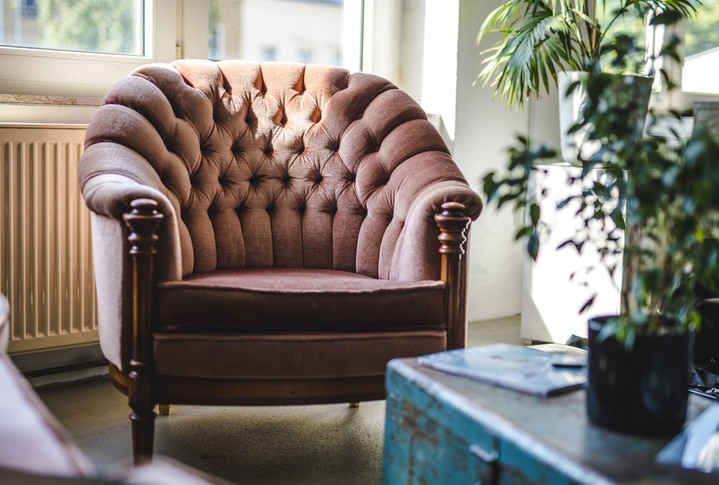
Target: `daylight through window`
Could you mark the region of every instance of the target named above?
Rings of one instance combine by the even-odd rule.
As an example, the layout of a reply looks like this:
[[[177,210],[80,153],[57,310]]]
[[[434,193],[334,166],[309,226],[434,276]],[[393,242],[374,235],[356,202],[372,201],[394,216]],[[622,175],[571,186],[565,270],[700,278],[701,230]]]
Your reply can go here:
[[[145,0],[0,0],[0,46],[12,47],[72,51],[139,56],[145,55]]]
[[[682,74],[682,88],[684,92],[703,93],[719,93],[719,87],[715,81],[719,75],[719,0],[703,0],[700,14],[688,21],[685,37],[686,52]]]
[[[343,66],[347,63],[344,58],[344,29],[346,1],[341,0],[210,0],[209,42],[208,57],[212,59],[241,59],[257,61],[278,60]]]

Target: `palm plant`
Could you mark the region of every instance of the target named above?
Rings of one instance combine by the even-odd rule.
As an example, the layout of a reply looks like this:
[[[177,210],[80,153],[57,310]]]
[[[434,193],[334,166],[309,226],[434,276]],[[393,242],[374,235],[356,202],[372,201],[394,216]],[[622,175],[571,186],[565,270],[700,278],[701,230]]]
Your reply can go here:
[[[638,19],[656,26],[671,23],[694,14],[701,0],[507,0],[489,14],[482,24],[477,39],[478,44],[491,40],[489,34],[500,34],[499,38],[486,50],[489,54],[478,77],[486,86],[489,82],[495,87],[495,95],[512,107],[522,107],[526,97],[533,95],[538,97],[542,91],[548,92],[552,85],[556,86],[558,73],[565,71],[587,71],[590,63],[601,64],[607,45],[612,42],[620,28],[620,24],[627,19]]]

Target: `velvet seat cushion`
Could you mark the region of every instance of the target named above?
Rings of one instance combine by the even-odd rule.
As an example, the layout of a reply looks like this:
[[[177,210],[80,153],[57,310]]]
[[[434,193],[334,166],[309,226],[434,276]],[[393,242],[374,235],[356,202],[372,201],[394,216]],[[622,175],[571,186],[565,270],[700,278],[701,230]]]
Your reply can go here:
[[[383,376],[387,362],[398,355],[419,355],[446,350],[446,325],[444,314],[444,283],[440,281],[409,281],[383,280],[345,271],[302,268],[252,268],[201,273],[185,277],[182,281],[161,283],[158,288],[158,331],[154,334],[153,351],[158,375],[205,378],[281,379],[304,378],[341,378]]]
[[[192,275],[180,281],[160,283],[158,291],[158,310],[159,329],[164,332],[212,331],[233,332],[303,332],[328,331],[332,332],[387,331],[407,329],[444,331],[444,283],[440,281],[407,281],[383,280],[345,271],[302,268],[252,268],[248,269],[217,271]]]

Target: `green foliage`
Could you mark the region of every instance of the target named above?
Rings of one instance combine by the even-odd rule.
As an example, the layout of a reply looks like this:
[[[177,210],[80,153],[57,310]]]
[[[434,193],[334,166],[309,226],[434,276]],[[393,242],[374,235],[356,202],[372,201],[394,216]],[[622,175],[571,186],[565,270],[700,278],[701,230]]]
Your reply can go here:
[[[655,24],[674,23],[677,19],[693,14],[699,4],[698,0],[507,0],[489,14],[481,26],[477,39],[478,44],[490,41],[490,36],[497,40],[485,51],[488,55],[477,79],[485,85],[490,83],[495,89],[495,95],[511,107],[521,107],[528,96],[538,96],[557,83],[557,73],[565,71],[586,71],[590,64],[598,65],[605,55],[607,45],[614,43],[617,35],[631,36],[635,33],[626,26],[632,21],[641,21],[645,26],[648,18]],[[635,57],[635,64],[641,63],[643,56]]]
[[[655,129],[660,118],[650,111],[647,122],[648,137],[637,125],[638,97],[633,95],[634,77],[605,74],[597,63],[589,62],[587,75],[581,85],[587,95],[581,117],[571,130],[586,130],[589,144],[600,147],[588,155],[580,155],[577,166],[566,181],[573,195],[556,203],[556,211],[571,211],[572,217],[579,222],[579,229],[558,246],[581,254],[595,250],[602,267],[611,275],[623,270],[622,314],[605,329],[630,346],[637,332],[660,332],[668,327],[697,328],[701,321],[695,307],[700,287],[719,290],[719,173],[715,166],[719,156],[719,142],[708,133],[696,128],[687,140],[671,129],[667,134]],[[509,162],[504,173],[489,172],[483,179],[487,203],[499,206],[509,205],[529,215],[515,237],[527,240],[527,254],[535,260],[543,239],[551,228],[542,219],[539,207],[552,194],[542,191],[534,198],[531,184],[533,175],[542,169],[539,164],[556,161],[556,150],[546,147],[536,147],[525,137],[518,137],[516,144],[509,149]],[[665,46],[667,55],[675,56],[676,41]],[[583,310],[591,308],[593,296],[584,305]]]
[[[71,2],[64,0],[45,0],[38,2],[38,21],[49,45],[60,49],[122,54],[129,53],[143,54],[142,36],[135,36],[135,2],[128,0],[75,0]],[[141,26],[138,32],[142,33]]]
[[[690,56],[705,51],[715,48],[719,45],[719,29],[717,25],[717,19],[719,19],[719,0],[703,0],[701,14],[692,18],[691,25],[687,27],[684,43],[686,48],[685,52],[686,56]]]

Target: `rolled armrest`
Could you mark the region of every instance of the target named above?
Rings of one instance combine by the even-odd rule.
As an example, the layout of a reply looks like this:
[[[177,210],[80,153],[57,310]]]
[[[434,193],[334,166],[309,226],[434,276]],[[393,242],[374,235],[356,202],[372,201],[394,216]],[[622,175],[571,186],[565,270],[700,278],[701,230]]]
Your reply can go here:
[[[119,228],[115,233],[122,232],[123,245],[128,234],[122,216],[131,211],[132,201],[139,199],[152,199],[158,204],[158,211],[164,215],[163,223],[158,232],[159,240],[156,261],[156,278],[160,281],[180,279],[183,271],[188,272],[192,262],[188,257],[182,258],[180,239],[180,222],[177,216],[178,210],[166,196],[167,192],[154,168],[140,155],[127,147],[108,142],[92,145],[84,152],[78,171],[80,187],[87,206],[95,214],[116,220]],[[126,250],[122,254],[106,255],[111,258],[130,258]],[[96,166],[104,166],[102,171],[97,171]]]
[[[170,204],[163,192],[163,185],[158,175],[148,162],[138,154],[124,146],[113,143],[100,143],[88,147],[81,160],[78,170],[80,188],[88,208],[97,214],[111,217],[121,220],[123,214],[130,211],[130,205],[133,200],[141,198],[149,198],[158,202],[160,211],[167,216],[171,213]],[[97,170],[97,166],[102,166],[103,170]]]
[[[422,191],[414,200],[408,212],[404,227],[398,241],[392,264],[390,276],[392,279],[407,280],[440,279],[440,263],[439,252],[440,244],[438,240],[439,232],[434,216],[442,212],[442,205],[447,202],[458,202],[464,206],[464,214],[474,221],[482,211],[482,202],[479,196],[466,185],[456,181],[445,181],[433,184]]]
[[[147,161],[135,152],[121,145],[107,142],[92,145],[84,152],[78,171],[80,187],[87,206],[91,210],[94,266],[98,304],[98,319],[101,345],[104,355],[118,368],[125,369],[131,357],[132,327],[132,307],[128,302],[132,301],[133,287],[131,258],[128,239],[129,231],[122,216],[131,211],[131,204],[137,199],[151,199],[157,203],[157,209],[164,217],[157,233],[159,239],[156,247],[157,251],[154,261],[154,282],[181,280],[184,268],[192,266],[191,256],[183,255],[180,242],[181,222],[156,172]]]

